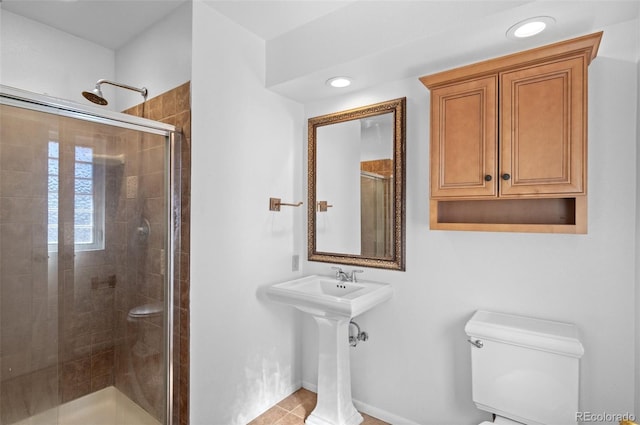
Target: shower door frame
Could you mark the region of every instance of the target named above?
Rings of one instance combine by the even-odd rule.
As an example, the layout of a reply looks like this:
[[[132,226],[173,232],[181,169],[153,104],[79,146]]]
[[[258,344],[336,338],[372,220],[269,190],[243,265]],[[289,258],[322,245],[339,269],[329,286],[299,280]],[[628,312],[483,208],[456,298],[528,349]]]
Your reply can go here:
[[[180,265],[179,251],[181,223],[181,133],[173,125],[69,101],[35,93],[0,84],[0,104],[42,112],[106,125],[165,136],[165,163],[168,167],[164,182],[166,201],[166,228],[168,237],[165,243],[165,255],[163,260],[166,266],[165,274],[164,321],[165,354],[164,358],[165,374],[165,424],[169,425],[173,423],[174,367],[174,302],[175,282],[179,281]]]

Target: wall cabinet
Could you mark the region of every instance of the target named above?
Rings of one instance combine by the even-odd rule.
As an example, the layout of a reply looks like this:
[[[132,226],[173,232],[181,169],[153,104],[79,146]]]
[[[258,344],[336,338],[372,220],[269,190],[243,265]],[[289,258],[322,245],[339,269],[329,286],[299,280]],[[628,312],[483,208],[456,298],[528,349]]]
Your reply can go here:
[[[431,229],[586,233],[587,139],[587,67],[596,55],[602,32],[420,78],[431,91],[430,173]]]

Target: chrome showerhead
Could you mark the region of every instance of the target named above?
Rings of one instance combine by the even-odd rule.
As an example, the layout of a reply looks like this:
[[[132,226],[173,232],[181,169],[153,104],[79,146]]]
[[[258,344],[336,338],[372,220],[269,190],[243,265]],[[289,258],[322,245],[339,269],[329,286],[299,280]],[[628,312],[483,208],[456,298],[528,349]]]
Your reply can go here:
[[[98,85],[97,84],[94,90],[90,92],[86,91],[83,91],[82,94],[86,99],[96,104],[101,105],[103,106],[108,104],[107,100],[104,97]]]
[[[85,91],[81,92],[83,96],[90,101],[99,105],[107,105],[108,103],[104,97],[100,89],[100,85],[104,83],[112,85],[130,90],[139,92],[143,97],[146,102],[148,91],[145,87],[139,88],[120,83],[110,81],[103,79],[97,81],[94,91],[89,92]]]

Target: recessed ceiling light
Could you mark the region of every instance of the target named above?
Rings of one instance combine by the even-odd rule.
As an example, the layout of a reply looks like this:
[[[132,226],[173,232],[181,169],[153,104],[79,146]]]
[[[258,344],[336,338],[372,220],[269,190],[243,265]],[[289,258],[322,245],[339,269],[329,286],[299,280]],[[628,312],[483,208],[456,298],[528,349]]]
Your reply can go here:
[[[339,88],[343,88],[348,86],[352,83],[352,79],[349,77],[339,76],[341,77],[335,77],[331,78],[326,81],[326,84],[332,87]]]
[[[555,19],[548,16],[538,16],[540,17],[535,17],[524,20],[517,23],[508,29],[506,33],[507,38],[514,39],[520,39],[530,37],[540,33],[550,25],[555,23]]]

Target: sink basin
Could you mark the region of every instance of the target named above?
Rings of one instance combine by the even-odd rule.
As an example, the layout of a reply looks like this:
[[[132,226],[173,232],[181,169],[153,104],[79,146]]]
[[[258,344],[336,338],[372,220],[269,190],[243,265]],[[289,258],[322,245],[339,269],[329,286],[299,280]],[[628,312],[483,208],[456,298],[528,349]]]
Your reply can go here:
[[[367,281],[351,282],[344,282],[328,277],[314,275],[273,285],[267,291],[269,297],[276,301],[291,305],[314,316],[352,318],[391,298],[393,293],[391,285],[387,284]]]

